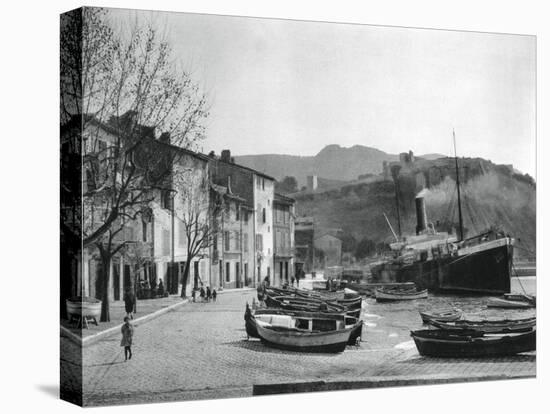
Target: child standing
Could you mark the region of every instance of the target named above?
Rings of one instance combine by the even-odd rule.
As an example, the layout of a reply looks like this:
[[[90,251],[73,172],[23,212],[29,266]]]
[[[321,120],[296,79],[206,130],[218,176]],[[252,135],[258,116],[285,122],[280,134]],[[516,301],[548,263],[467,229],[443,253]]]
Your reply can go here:
[[[132,358],[132,353],[131,349],[133,338],[134,328],[132,325],[128,316],[124,317],[124,323],[121,328],[122,337],[120,346],[124,346],[125,361]]]

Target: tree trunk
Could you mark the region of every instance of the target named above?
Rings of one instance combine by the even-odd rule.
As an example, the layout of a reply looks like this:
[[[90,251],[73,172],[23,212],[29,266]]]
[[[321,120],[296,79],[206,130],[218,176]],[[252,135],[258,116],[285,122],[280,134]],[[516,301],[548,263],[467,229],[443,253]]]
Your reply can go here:
[[[110,322],[109,297],[109,282],[110,274],[111,256],[102,249],[100,251],[101,255],[102,265],[102,272],[101,272],[103,292],[102,293],[102,298],[101,311],[100,322]]]
[[[187,282],[189,278],[190,264],[191,260],[188,259],[185,264],[184,272],[182,276],[182,287],[181,296],[182,298],[186,298],[186,288]]]

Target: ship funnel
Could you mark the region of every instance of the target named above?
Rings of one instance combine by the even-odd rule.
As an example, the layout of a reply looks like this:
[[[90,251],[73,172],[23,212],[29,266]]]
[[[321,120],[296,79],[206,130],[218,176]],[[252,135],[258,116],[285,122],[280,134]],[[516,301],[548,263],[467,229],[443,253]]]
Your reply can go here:
[[[416,196],[415,200],[417,220],[416,233],[417,235],[423,233],[427,228],[427,216],[425,206],[424,196],[427,191],[423,190]]]

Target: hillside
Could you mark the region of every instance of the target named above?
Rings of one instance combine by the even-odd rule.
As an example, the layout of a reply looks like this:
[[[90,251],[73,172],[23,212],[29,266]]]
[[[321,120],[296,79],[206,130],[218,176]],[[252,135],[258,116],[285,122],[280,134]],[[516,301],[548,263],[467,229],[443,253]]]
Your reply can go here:
[[[482,159],[467,159],[460,162],[465,164],[462,191],[462,204],[466,236],[481,232],[490,226],[497,226],[516,239],[516,255],[523,258],[534,257],[536,248],[536,184],[527,176],[521,175],[506,167],[493,164]],[[316,231],[324,232],[328,229],[341,228],[345,237],[351,235],[357,240],[367,238],[377,242],[391,242],[393,238],[383,215],[387,215],[396,232],[397,220],[394,183],[391,179],[353,184],[320,193],[299,193],[294,195],[297,201],[297,215],[314,216]],[[425,196],[428,221],[438,225],[438,230],[452,231],[458,222],[455,179],[452,165],[453,159],[437,160],[438,167],[434,167],[435,162],[423,162],[420,169],[400,174],[398,179],[400,211],[403,235],[414,234],[416,222],[414,199],[421,187],[418,183],[418,174],[430,174],[430,187]]]
[[[328,145],[315,156],[300,156],[276,154],[268,154],[235,156],[235,162],[263,172],[280,180],[286,176],[293,176],[297,179],[299,187],[306,185],[307,175],[314,175],[327,179],[341,181],[349,181],[357,179],[358,175],[369,174],[379,174],[382,170],[382,161],[397,161],[400,157],[395,154],[389,154],[374,148],[358,145],[347,148],[336,145]],[[440,157],[436,154],[429,154],[430,159]]]

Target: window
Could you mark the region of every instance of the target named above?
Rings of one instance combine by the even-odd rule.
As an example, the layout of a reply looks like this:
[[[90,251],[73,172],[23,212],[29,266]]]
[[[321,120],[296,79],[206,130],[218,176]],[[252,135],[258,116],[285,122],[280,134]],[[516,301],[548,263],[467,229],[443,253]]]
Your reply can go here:
[[[142,220],[142,240],[143,242],[147,242],[147,222],[144,220]]]
[[[216,251],[218,250],[218,240],[217,233],[215,233],[212,235],[213,241],[212,239],[213,250]]]
[[[162,231],[162,253],[165,257],[166,256],[170,254],[170,234],[168,230],[164,229]]]
[[[268,199],[267,202],[268,206],[270,206],[270,199]]]
[[[263,238],[262,234],[256,234],[256,250],[259,251],[263,251]]]
[[[256,216],[258,224],[261,224],[261,214],[262,208],[260,204],[257,204],[256,212]]]
[[[230,249],[230,233],[229,231],[225,231],[224,234],[224,239],[225,245],[224,249],[227,251],[231,250]]]
[[[262,210],[262,222],[265,223],[266,223],[266,210],[264,207]]]
[[[268,224],[268,234],[270,231],[270,226]]]
[[[186,235],[186,231],[185,226],[183,222],[178,220],[177,226],[178,228],[178,245],[179,247],[183,247],[185,245]]]
[[[167,209],[171,209],[171,192],[167,190],[163,190],[161,193],[161,208]]]
[[[235,250],[240,250],[240,235],[239,231],[235,231]]]
[[[243,236],[244,252],[248,252],[249,251],[248,248],[248,234],[246,233],[244,233]]]
[[[246,224],[248,223],[248,211],[244,210],[246,211],[243,211],[243,219]]]
[[[226,269],[225,280],[226,282],[230,282],[230,262],[226,262]]]
[[[236,203],[235,205],[236,207],[236,220],[239,221],[240,219],[240,208],[239,204]]]
[[[270,268],[268,265],[267,270],[267,276],[270,277]]]

